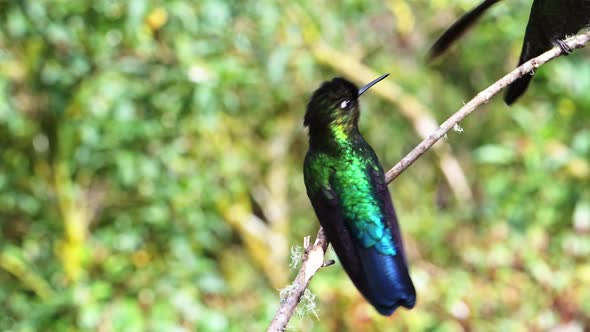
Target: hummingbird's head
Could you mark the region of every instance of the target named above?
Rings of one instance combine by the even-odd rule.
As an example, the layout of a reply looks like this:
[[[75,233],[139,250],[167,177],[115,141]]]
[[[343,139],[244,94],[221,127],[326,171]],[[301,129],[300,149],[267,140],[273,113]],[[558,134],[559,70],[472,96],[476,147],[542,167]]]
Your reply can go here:
[[[358,124],[359,112],[358,98],[372,86],[390,74],[385,74],[376,79],[359,89],[351,82],[343,78],[338,77],[323,83],[313,94],[308,104],[304,120],[304,125],[310,127],[310,133],[313,131],[321,131],[332,128],[353,128]]]

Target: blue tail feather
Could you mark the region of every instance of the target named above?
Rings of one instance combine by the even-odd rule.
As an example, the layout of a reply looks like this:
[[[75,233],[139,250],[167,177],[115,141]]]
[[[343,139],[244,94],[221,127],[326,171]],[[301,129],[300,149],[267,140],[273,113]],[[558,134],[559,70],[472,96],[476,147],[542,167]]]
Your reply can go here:
[[[400,305],[409,309],[414,307],[416,300],[416,294],[414,286],[410,278],[406,264],[402,256],[398,254],[393,256],[380,254],[373,248],[360,248],[359,246],[358,251],[362,267],[362,277],[364,285],[358,288],[364,296],[382,315],[391,315]]]

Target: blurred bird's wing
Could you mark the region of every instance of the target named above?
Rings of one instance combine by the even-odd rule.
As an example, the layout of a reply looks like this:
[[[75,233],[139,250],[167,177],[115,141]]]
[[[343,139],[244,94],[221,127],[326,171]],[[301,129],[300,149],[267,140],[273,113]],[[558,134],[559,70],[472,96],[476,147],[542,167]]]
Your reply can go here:
[[[428,60],[430,61],[441,55],[476,22],[485,11],[500,0],[484,0],[482,3],[461,17],[439,37],[429,50],[428,55]]]

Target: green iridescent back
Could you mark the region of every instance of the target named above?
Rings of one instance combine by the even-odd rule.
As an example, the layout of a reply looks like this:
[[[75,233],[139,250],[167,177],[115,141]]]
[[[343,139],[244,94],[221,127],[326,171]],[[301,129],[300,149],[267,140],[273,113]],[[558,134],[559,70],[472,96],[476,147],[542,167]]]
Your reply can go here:
[[[371,176],[373,174],[383,177],[383,171],[372,149],[359,134],[355,139],[338,140],[339,147],[338,152],[326,153],[321,152],[307,155],[304,165],[305,182],[311,192],[319,192],[324,188],[326,193],[331,192],[336,194],[341,206],[343,215],[351,228],[351,234],[366,248],[374,247],[379,253],[386,255],[395,255],[396,251],[391,232],[384,217],[382,197],[377,195]]]

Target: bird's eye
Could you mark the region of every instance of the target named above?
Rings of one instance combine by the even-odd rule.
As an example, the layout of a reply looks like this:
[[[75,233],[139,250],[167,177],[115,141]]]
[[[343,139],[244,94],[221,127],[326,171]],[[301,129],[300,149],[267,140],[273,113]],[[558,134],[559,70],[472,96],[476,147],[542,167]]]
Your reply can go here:
[[[342,109],[346,109],[349,105],[350,101],[349,100],[345,100],[341,102],[340,107]]]

